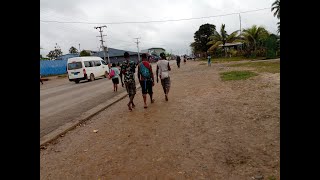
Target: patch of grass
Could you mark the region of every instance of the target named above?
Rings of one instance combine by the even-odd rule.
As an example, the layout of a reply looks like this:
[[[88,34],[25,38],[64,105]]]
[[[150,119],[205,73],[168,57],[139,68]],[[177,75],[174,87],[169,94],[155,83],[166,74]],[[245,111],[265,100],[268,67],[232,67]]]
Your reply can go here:
[[[220,73],[220,76],[223,81],[236,80],[243,80],[247,79],[251,77],[257,76],[258,74],[251,71],[231,71],[227,72],[224,72]]]
[[[276,177],[274,176],[270,176],[269,175],[268,180],[276,180]]]
[[[257,61],[253,62],[241,63],[230,65],[230,67],[250,67],[255,68],[257,72],[263,72],[276,73],[280,73],[280,61],[270,61],[262,62],[264,61],[258,62]]]

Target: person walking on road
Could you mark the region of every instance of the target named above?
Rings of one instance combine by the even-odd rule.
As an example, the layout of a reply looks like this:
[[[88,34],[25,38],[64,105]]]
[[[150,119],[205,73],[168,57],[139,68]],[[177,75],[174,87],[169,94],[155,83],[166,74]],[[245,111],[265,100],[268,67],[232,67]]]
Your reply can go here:
[[[184,64],[186,64],[187,57],[188,56],[184,55]]]
[[[211,57],[209,53],[207,57],[208,61],[208,66],[212,67],[211,66]]]
[[[117,92],[119,82],[119,78],[120,70],[117,68],[115,63],[112,63],[112,68],[110,70],[109,76],[112,80],[114,89],[114,92]]]
[[[168,95],[170,88],[170,84],[171,84],[170,80],[169,71],[171,71],[170,64],[169,66],[169,61],[167,61],[164,53],[161,53],[160,55],[161,59],[157,62],[157,68],[156,72],[157,78],[157,83],[159,82],[158,77],[160,77],[162,86],[165,94],[165,100],[168,101]]]
[[[41,78],[41,73],[40,76],[40,81],[43,86],[43,82]]]
[[[177,64],[178,68],[180,68],[180,64],[181,60],[180,56],[178,55],[176,59]]]
[[[134,61],[130,61],[129,57],[130,57],[129,53],[125,51],[124,55],[125,61],[122,63],[120,73],[120,78],[122,86],[123,88],[125,83],[125,85],[126,89],[129,96],[130,101],[129,102],[127,105],[130,111],[135,107],[133,100],[136,93],[136,87],[134,75],[136,66]],[[122,80],[124,79],[124,81]],[[123,77],[124,75],[124,78]]]
[[[153,92],[152,88],[154,85],[154,77],[151,64],[148,62],[147,58],[147,54],[143,53],[141,57],[142,57],[142,61],[138,66],[138,77],[142,91],[142,94],[144,102],[144,108],[147,108],[146,97],[147,93],[148,93],[150,97],[151,103],[154,103],[155,100],[151,97],[153,97]]]

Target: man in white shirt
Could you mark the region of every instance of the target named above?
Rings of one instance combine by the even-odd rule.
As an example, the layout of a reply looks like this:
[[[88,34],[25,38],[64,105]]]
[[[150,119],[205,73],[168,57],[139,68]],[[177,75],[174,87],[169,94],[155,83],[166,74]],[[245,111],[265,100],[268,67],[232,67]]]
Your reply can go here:
[[[160,77],[162,86],[165,94],[165,100],[168,101],[168,95],[170,88],[170,84],[171,84],[170,80],[169,71],[171,71],[170,64],[169,66],[169,61],[167,61],[164,53],[161,53],[160,55],[161,59],[157,62],[157,68],[156,72],[157,78],[157,84],[158,82],[158,77]]]

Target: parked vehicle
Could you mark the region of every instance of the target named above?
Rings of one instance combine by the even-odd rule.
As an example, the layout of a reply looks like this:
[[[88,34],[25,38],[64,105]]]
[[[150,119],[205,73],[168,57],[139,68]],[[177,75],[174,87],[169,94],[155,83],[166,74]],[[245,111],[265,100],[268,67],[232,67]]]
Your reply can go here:
[[[75,81],[73,82],[78,83],[82,80],[94,81],[96,77],[103,77],[107,78],[107,77],[109,73],[109,68],[105,61],[99,57],[89,56],[87,57],[77,57],[69,58],[67,64],[67,69],[69,81]]]

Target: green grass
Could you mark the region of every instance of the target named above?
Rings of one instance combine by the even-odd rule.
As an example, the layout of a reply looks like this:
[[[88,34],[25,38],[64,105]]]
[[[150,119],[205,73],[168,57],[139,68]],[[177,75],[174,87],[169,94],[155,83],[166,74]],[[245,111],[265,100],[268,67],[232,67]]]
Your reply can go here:
[[[266,62],[260,61],[262,62],[253,62],[241,63],[230,65],[230,67],[250,67],[255,68],[257,72],[261,72],[276,73],[280,73],[280,61],[272,61]]]
[[[275,176],[270,176],[269,175],[268,180],[276,180]]]
[[[254,72],[250,71],[230,71],[228,72],[224,72],[220,73],[220,76],[223,81],[236,80],[243,80],[247,79],[251,77],[257,76],[258,74]]]

